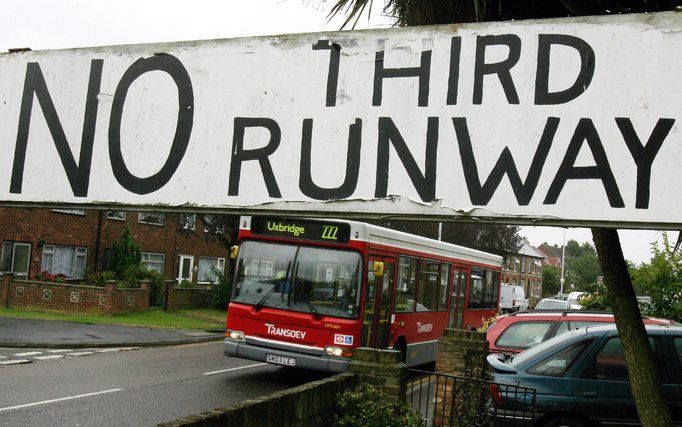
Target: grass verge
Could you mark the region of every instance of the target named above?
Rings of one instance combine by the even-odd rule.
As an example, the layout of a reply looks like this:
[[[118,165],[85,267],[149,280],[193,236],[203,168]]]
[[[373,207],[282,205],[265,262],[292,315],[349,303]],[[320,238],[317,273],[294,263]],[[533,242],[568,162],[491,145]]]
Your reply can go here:
[[[202,330],[225,328],[226,311],[222,310],[209,308],[166,311],[156,308],[151,308],[145,312],[123,313],[110,316],[100,315],[68,315],[56,313],[10,308],[0,308],[0,317],[63,321],[90,324],[101,324],[125,326],[137,326],[155,328],[189,330]]]

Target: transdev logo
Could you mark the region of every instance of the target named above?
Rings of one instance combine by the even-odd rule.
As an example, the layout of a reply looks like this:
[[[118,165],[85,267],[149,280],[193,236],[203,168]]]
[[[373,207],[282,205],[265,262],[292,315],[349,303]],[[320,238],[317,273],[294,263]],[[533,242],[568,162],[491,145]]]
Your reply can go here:
[[[351,335],[335,334],[334,337],[334,344],[339,345],[346,345],[348,346],[353,345],[353,336]]]

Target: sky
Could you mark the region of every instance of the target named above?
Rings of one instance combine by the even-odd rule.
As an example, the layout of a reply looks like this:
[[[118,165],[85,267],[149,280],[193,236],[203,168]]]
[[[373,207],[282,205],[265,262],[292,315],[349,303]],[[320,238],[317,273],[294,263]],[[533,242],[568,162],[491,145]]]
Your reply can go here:
[[[339,30],[343,19],[339,17],[328,21],[328,13],[335,0],[136,0],[35,0],[19,1],[0,0],[3,12],[0,18],[0,53],[12,48],[29,47],[34,50],[207,39]],[[661,241],[662,231],[648,230],[619,231],[623,251],[626,258],[638,264],[649,261],[651,242]],[[564,241],[564,229],[551,227],[524,227],[520,232],[534,247],[544,243],[562,245]],[[380,16],[381,0],[377,0],[371,20],[364,18],[359,21],[357,29],[388,27],[394,22],[389,18]],[[593,242],[589,229],[569,228],[565,232],[565,241]],[[678,232],[669,232],[671,242],[676,242]]]

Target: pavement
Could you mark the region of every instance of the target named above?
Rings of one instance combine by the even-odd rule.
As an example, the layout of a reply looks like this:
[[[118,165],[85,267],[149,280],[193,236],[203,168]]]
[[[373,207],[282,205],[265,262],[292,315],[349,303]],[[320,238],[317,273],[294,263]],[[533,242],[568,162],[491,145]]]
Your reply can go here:
[[[96,325],[47,320],[0,318],[0,347],[19,348],[46,348],[68,349],[79,348],[134,347],[176,345],[220,340],[224,338],[224,332],[220,331],[211,332],[203,331],[156,329],[145,327],[131,327],[108,325]]]

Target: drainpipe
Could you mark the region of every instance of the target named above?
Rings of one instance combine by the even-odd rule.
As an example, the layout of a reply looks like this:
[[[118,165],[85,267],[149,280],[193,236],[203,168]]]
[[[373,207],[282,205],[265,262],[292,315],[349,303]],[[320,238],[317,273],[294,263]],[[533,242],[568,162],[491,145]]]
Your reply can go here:
[[[100,266],[99,257],[101,238],[103,221],[103,211],[99,210],[98,213],[98,220],[95,245],[95,250],[94,254],[95,262],[93,272],[96,273],[98,272]]]

